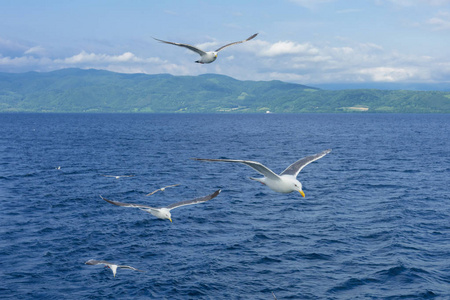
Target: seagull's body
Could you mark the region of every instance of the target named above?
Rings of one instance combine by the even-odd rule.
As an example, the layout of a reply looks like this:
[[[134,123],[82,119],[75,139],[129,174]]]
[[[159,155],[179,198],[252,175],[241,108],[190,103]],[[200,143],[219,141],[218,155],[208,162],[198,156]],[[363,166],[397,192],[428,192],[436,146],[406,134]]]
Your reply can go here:
[[[104,265],[112,270],[114,276],[115,278],[116,273],[118,268],[125,268],[130,269],[136,271],[143,272],[145,271],[140,270],[130,266],[124,265],[120,265],[108,262],[109,261],[99,260],[94,260],[92,259],[88,261],[84,264],[91,265],[97,265],[101,264]]]
[[[305,195],[302,189],[302,185],[296,178],[301,170],[308,164],[317,160],[329,153],[332,150],[330,149],[317,154],[305,157],[297,161],[286,168],[283,172],[278,175],[268,168],[259,162],[244,160],[220,159],[211,159],[193,158],[193,160],[215,162],[229,162],[246,164],[264,176],[261,178],[254,178],[250,177],[250,179],[257,181],[267,186],[274,191],[281,193],[290,193],[297,190],[304,198]]]
[[[200,203],[205,202],[214,198],[222,191],[220,189],[212,194],[202,197],[191,200],[182,201],[180,202],[174,203],[166,207],[157,208],[144,205],[128,203],[123,203],[109,200],[101,196],[100,197],[104,200],[110,203],[118,206],[127,207],[131,207],[138,208],[147,212],[151,214],[160,219],[169,219],[172,223],[171,215],[170,211],[175,208],[188,205],[196,204]]]
[[[210,51],[206,52],[198,48],[188,44],[176,43],[162,40],[154,38],[156,40],[161,42],[186,48],[199,54],[201,57],[200,59],[196,61],[196,63],[205,64],[214,62],[216,59],[219,51],[229,46],[245,42],[250,40],[257,36],[258,33],[256,33],[251,36],[245,40],[231,43],[225,45],[221,47],[214,51]]]
[[[123,177],[133,177],[136,175],[103,175],[101,176],[114,178],[116,179],[119,179]]]
[[[171,185],[160,188],[146,195],[147,196],[153,195],[154,194],[159,191],[163,191],[161,192],[165,191],[166,188],[179,186],[179,184],[173,184],[175,185]]]

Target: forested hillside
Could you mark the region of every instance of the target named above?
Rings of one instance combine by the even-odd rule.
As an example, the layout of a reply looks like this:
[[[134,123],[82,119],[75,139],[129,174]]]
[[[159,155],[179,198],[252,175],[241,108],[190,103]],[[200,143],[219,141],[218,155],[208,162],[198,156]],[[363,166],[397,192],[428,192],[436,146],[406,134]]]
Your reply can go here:
[[[186,76],[131,74],[123,74],[97,70],[65,69],[46,73],[33,72],[17,74],[9,73],[0,73],[0,112],[124,112],[169,113],[177,112],[190,113],[235,112],[264,113],[268,111],[277,113],[344,112],[386,112],[409,113],[450,113],[450,92],[361,89],[333,91],[278,81],[240,81],[226,76],[209,74],[197,76]]]

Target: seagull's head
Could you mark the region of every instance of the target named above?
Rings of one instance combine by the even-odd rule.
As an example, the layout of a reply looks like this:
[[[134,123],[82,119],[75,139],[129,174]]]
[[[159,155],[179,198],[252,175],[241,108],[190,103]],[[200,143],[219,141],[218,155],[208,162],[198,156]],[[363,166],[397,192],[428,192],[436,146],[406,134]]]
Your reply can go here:
[[[167,219],[171,222],[172,222],[170,210],[166,208],[162,208],[161,211],[161,215],[163,219]]]
[[[302,185],[301,182],[299,182],[296,178],[293,182],[294,188],[293,186],[293,191],[298,191],[304,198],[305,196],[305,194],[302,189]]]

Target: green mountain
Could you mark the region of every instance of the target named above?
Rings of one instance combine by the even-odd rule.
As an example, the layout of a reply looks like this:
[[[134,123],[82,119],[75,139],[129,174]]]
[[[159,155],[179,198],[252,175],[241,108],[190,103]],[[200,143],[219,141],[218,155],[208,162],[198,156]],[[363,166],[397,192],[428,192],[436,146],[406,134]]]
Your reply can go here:
[[[384,112],[419,113],[450,113],[450,92],[363,89],[331,91],[295,84],[278,81],[240,81],[227,76],[210,74],[197,76],[175,76],[164,74],[156,75],[134,74],[124,74],[98,70],[65,69],[46,73],[31,72],[18,74],[8,73],[0,73],[0,112],[141,112],[164,113],[180,112],[189,113],[212,112],[245,112],[254,113],[270,111],[279,113],[334,112]]]

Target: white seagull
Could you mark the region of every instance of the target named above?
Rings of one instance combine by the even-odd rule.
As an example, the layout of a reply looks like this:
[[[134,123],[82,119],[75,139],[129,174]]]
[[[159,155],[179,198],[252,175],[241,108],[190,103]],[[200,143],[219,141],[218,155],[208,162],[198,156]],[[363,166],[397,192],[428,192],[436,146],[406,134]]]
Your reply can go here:
[[[163,191],[161,192],[165,191],[166,188],[179,186],[181,184],[173,184],[175,185],[171,185],[160,188],[146,195],[147,196],[153,195],[154,194],[159,191]]]
[[[267,186],[274,191],[282,193],[289,193],[297,190],[304,198],[305,195],[302,189],[302,184],[296,178],[300,171],[307,165],[321,158],[330,152],[331,152],[331,148],[320,153],[303,158],[290,165],[279,175],[276,174],[271,170],[259,162],[244,160],[220,159],[212,159],[192,158],[193,160],[215,162],[225,162],[242,163],[247,165],[254,169],[265,177],[260,178],[254,178],[250,177],[250,179],[257,181]]]
[[[114,277],[115,277],[117,270],[117,268],[125,268],[130,269],[136,271],[143,272],[145,271],[140,270],[130,266],[124,265],[120,265],[108,262],[109,261],[100,260],[96,260],[90,259],[92,260],[88,260],[85,264],[90,265],[97,265],[102,264],[111,269],[113,273]]]
[[[162,40],[154,38],[156,40],[165,43],[178,46],[180,47],[184,47],[199,54],[201,56],[200,60],[194,61],[197,63],[203,64],[207,63],[211,63],[215,61],[217,57],[219,51],[229,46],[245,42],[250,40],[254,38],[259,34],[257,33],[251,36],[245,40],[231,43],[225,45],[221,47],[214,51],[210,51],[206,52],[198,48],[188,44],[176,43]]]
[[[101,176],[107,177],[111,177],[117,179],[119,179],[123,177],[133,177],[136,175],[103,175]]]
[[[175,208],[188,205],[196,204],[200,203],[205,202],[214,198],[222,191],[220,189],[212,194],[202,197],[191,200],[187,200],[171,204],[170,206],[157,208],[144,205],[127,203],[123,203],[109,200],[105,198],[100,195],[102,199],[110,203],[118,206],[138,208],[147,212],[155,216],[160,219],[168,219],[172,223],[171,215],[170,211]]]

